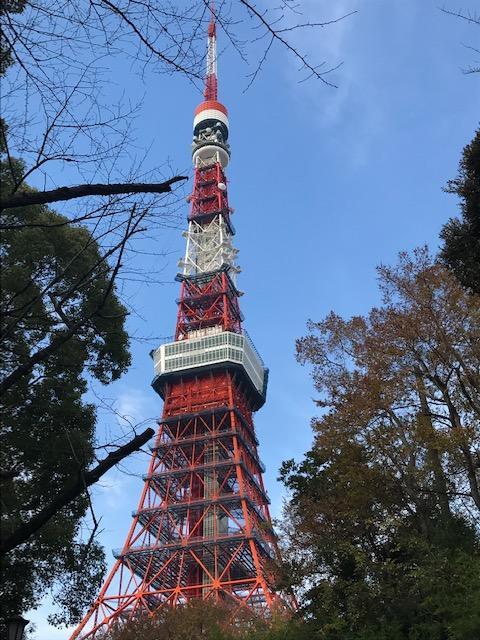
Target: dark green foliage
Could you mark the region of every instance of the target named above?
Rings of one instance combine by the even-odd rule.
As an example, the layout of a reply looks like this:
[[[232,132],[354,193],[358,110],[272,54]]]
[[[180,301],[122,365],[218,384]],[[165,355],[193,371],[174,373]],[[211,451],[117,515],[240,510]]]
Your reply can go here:
[[[12,534],[18,526],[40,511],[63,489],[73,483],[94,462],[95,407],[83,400],[89,374],[103,383],[117,379],[129,364],[128,337],[124,328],[125,310],[111,285],[111,269],[101,257],[98,245],[87,230],[67,224],[67,219],[41,206],[2,213],[2,224],[9,226],[2,234],[2,286],[1,297],[2,321],[1,374],[6,379],[24,368],[24,373],[3,393],[0,464],[2,487],[2,538]],[[104,570],[103,552],[95,542],[79,541],[80,523],[88,508],[88,498],[84,495],[63,509],[23,544],[17,547],[4,558],[2,613],[24,612],[35,606],[50,588],[54,587],[54,599],[62,611],[56,622],[77,620],[83,609],[93,600]],[[32,359],[41,349],[52,346],[46,357],[32,365]],[[8,190],[11,171],[2,171],[2,187]]]
[[[0,77],[4,75],[6,70],[14,61],[12,49],[12,43],[8,41],[2,29],[0,29]],[[25,7],[25,0],[3,0],[0,4],[0,16],[3,22],[3,16],[10,13],[22,13]]]
[[[191,602],[181,607],[174,608],[166,607],[157,612],[153,618],[144,617],[118,626],[110,630],[102,640],[310,640],[312,631],[301,621],[285,619],[284,615],[269,621],[255,618],[249,610],[238,611],[224,603],[217,603],[199,600]]]
[[[229,631],[230,624],[229,619],[232,612],[227,606],[199,600],[191,602],[180,608],[173,608],[167,607],[162,609],[152,618],[143,617],[125,624],[117,625],[108,632],[103,640],[134,640],[138,639],[147,640],[231,640],[235,637],[239,640],[245,636],[239,632]]]
[[[480,130],[479,128],[470,144],[464,148],[457,178],[448,182],[446,191],[457,195],[460,199],[461,219],[451,218],[443,228],[440,235],[444,243],[441,253],[441,259],[451,269],[462,284],[480,295]]]
[[[410,516],[401,512],[402,498],[394,487],[394,475],[366,460],[359,464],[358,453],[339,443],[335,462],[326,462],[321,451],[315,450],[308,453],[304,462],[298,465],[285,464],[281,476],[292,494],[289,510],[292,525],[296,532],[289,549],[289,562],[284,570],[291,582],[299,584],[308,579],[310,586],[306,589],[302,601],[310,637],[325,640],[473,640],[480,635],[480,550],[472,528],[460,519],[453,519],[447,530],[432,513],[429,534],[424,536]],[[375,477],[386,480],[385,486],[375,481]]]

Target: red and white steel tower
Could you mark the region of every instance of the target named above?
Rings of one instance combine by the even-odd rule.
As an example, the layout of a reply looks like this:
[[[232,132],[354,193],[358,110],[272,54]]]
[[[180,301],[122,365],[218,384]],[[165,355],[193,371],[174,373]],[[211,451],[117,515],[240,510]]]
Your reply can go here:
[[[268,371],[243,328],[236,279],[238,271],[225,172],[230,157],[228,111],[217,98],[216,41],[215,23],[212,12],[208,33],[207,69],[203,102],[195,109],[192,150],[194,178],[184,260],[180,261],[181,272],[177,277],[181,284],[175,339],[153,351],[155,376],[152,385],[164,401],[164,408],[139,504],[123,548],[115,553],[116,562],[97,599],[72,638],[92,638],[115,622],[143,614],[153,615],[163,606],[178,606],[193,598],[212,599],[264,613],[272,609],[278,598],[273,591],[268,564],[278,554],[262,477],[264,469],[258,454],[253,415],[265,402]]]

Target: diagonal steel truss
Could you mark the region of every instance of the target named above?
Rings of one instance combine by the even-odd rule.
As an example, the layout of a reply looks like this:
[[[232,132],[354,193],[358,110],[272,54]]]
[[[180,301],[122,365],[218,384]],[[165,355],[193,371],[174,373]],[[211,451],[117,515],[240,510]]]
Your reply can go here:
[[[116,562],[96,602],[73,637],[91,638],[117,620],[128,619],[141,613],[152,615],[161,607],[179,605],[194,597],[230,603],[234,608],[250,607],[260,614],[270,610],[278,598],[273,591],[268,565],[277,555],[276,541],[271,525],[267,499],[262,478],[263,466],[259,459],[247,390],[239,373],[225,370],[208,373],[196,378],[189,376],[167,384],[163,414],[140,500],[124,548],[115,552]]]

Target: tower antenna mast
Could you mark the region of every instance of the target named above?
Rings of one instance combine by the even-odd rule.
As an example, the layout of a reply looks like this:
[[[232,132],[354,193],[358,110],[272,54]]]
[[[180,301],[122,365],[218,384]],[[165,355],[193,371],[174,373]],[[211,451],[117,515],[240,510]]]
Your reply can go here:
[[[210,5],[210,19],[208,27],[207,53],[206,60],[206,70],[204,96],[206,101],[211,100],[217,101],[218,97],[217,62],[216,22],[214,1],[211,0]]]

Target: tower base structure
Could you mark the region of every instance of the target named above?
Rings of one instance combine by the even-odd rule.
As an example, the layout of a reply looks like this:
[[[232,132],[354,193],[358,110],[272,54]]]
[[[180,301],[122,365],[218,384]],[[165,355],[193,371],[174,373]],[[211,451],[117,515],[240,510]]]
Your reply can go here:
[[[215,369],[169,373],[158,373],[152,385],[164,398],[164,408],[138,508],[133,514],[133,523],[123,549],[114,551],[116,562],[99,596],[72,638],[90,638],[97,637],[114,623],[129,620],[140,615],[153,616],[161,607],[182,605],[194,599],[202,599],[231,606],[233,615],[245,609],[264,617],[276,606],[285,606],[273,590],[269,564],[277,555],[275,536],[271,526],[267,498],[262,479],[263,466],[259,458],[252,417],[252,383],[244,368],[227,361]],[[258,405],[258,394],[254,394],[254,406]]]

